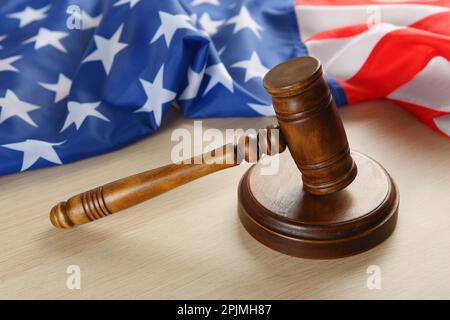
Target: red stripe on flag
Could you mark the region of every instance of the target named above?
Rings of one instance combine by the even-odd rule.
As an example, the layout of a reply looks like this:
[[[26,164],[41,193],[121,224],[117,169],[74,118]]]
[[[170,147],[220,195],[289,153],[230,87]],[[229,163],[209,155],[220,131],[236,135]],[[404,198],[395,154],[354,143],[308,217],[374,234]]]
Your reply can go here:
[[[430,5],[435,6],[450,7],[450,2],[447,0],[424,0],[420,1],[398,0],[295,0],[295,5],[298,6],[341,6],[364,5],[386,5],[395,4],[399,5],[402,4],[409,5],[407,4]]]
[[[305,40],[305,42],[313,40],[320,40],[334,38],[344,38],[354,36],[359,34],[368,30],[368,26],[364,23],[365,24],[359,24],[333,29],[317,33]]]
[[[411,27],[428,31],[445,35],[450,36],[450,12],[440,12],[442,13],[437,13],[429,16],[410,25]]]
[[[435,118],[447,115],[450,115],[450,112],[447,112],[430,109],[425,107],[397,100],[389,99],[397,104],[414,115],[416,118],[430,127],[444,136],[448,138],[448,135],[438,128],[434,120]]]
[[[341,84],[346,93],[349,104],[369,99],[383,98],[396,89],[413,78],[416,74],[424,68],[433,57],[441,56],[450,61],[450,37],[412,28],[408,28],[393,31],[387,34],[378,42],[361,68],[351,79],[341,82]]]
[[[450,11],[448,12],[442,12],[431,15],[420,20],[410,25],[409,27],[423,30],[439,34],[450,36]],[[333,29],[317,33],[308,38],[305,42],[315,40],[334,39],[339,38],[343,38],[355,36],[364,32],[370,29],[366,23],[361,23]]]

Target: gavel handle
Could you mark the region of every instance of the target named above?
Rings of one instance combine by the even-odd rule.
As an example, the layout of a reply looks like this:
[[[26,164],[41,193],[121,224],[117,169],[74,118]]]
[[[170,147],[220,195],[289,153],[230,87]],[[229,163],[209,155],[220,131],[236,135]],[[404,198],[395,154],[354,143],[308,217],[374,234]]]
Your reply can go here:
[[[89,223],[143,202],[184,184],[209,174],[228,168],[240,165],[240,153],[246,161],[259,159],[258,149],[251,149],[250,141],[258,138],[247,135],[239,139],[243,146],[231,144],[226,145],[209,153],[204,154],[179,164],[172,164],[118,180],[77,195],[64,202],[61,202],[51,209],[50,216],[51,223],[58,228],[70,228],[74,226]],[[265,142],[269,147],[269,154],[277,154],[286,148],[285,142],[281,143],[275,149],[269,137]],[[272,132],[277,127],[270,127],[265,130],[271,134],[267,136],[273,137]]]

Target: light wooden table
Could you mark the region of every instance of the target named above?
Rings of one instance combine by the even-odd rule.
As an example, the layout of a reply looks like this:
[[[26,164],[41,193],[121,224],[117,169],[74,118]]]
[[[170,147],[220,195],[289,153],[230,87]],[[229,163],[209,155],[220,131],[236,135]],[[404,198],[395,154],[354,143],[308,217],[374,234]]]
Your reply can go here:
[[[401,200],[398,226],[393,236],[380,246],[364,254],[339,260],[313,261],[294,258],[277,253],[258,243],[245,232],[237,217],[236,192],[239,179],[250,165],[246,165],[220,172],[179,188],[160,197],[98,222],[71,230],[56,230],[49,224],[48,211],[53,205],[67,197],[111,180],[163,165],[170,161],[171,133],[175,127],[192,128],[192,121],[182,120],[175,111],[157,134],[117,152],[68,165],[0,178],[0,298],[79,298],[94,299],[127,298],[173,299],[177,298],[224,299],[409,298],[450,298],[450,140],[437,134],[398,107],[387,102],[370,102],[341,110],[351,147],[372,156],[385,166],[396,180],[400,190]],[[273,119],[212,119],[203,121],[204,128],[259,128],[271,123]],[[81,269],[81,290],[66,289],[66,267],[77,264]],[[370,290],[366,287],[367,267],[374,264],[381,268],[381,290]]]

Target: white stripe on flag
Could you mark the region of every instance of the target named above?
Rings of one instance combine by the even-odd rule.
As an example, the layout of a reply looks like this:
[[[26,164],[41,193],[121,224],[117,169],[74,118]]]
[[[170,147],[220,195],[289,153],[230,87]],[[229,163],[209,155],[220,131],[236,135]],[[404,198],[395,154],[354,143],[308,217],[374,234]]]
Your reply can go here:
[[[300,29],[301,39],[305,40],[316,33],[332,29],[355,24],[365,23],[369,21],[374,12],[375,7],[380,9],[380,14],[381,22],[393,24],[399,26],[407,26],[432,14],[449,10],[448,8],[430,5],[410,4],[383,4],[379,5],[365,5],[343,6],[310,6],[296,5],[296,12],[298,24]]]
[[[433,120],[437,127],[447,135],[450,136],[450,115],[447,115],[439,117],[433,119]]]
[[[449,92],[450,88],[450,62],[443,57],[437,56],[430,60],[426,67],[413,78],[411,80],[388,95],[388,98],[426,107],[431,109],[450,112],[450,96]]]
[[[305,43],[308,49],[309,54],[319,59],[321,62],[325,70],[328,68],[329,61],[350,42],[353,40],[353,37],[348,37],[344,38],[336,38],[332,39],[316,40],[306,41]]]
[[[329,40],[318,40],[307,42],[308,49],[311,49],[311,54],[316,56],[323,63],[324,69],[328,74],[340,80],[347,80],[354,76],[361,68],[381,38],[389,32],[403,28],[398,27],[388,24],[380,24],[374,26],[366,31],[350,38],[342,39],[339,47],[337,39]],[[333,47],[327,46],[330,42]],[[332,51],[337,49],[338,47],[338,51]]]

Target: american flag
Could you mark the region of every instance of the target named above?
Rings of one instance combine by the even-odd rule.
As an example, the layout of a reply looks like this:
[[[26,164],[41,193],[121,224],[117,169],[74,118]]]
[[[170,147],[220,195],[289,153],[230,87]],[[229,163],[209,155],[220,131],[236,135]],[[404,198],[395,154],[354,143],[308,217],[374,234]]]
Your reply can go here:
[[[279,63],[297,56],[309,54],[321,59],[333,96],[339,106],[370,99],[384,98],[391,99],[414,114],[417,118],[444,135],[450,135],[450,1],[352,0],[185,0],[0,0],[0,174],[4,174],[66,163],[118,149],[158,130],[168,109],[176,105],[186,118],[270,116],[274,114],[270,98],[262,86],[262,78],[269,69]]]

